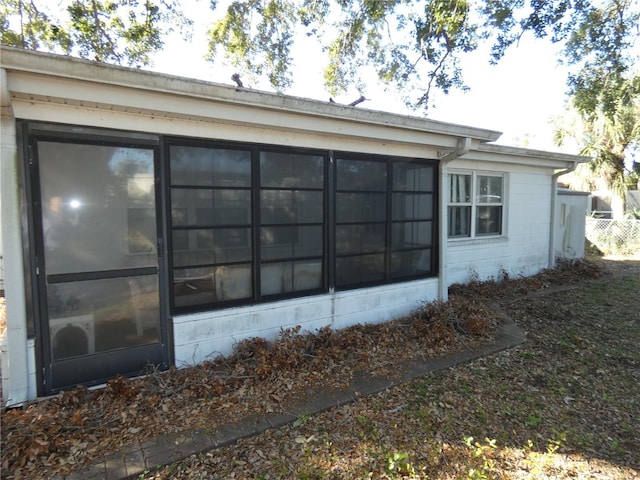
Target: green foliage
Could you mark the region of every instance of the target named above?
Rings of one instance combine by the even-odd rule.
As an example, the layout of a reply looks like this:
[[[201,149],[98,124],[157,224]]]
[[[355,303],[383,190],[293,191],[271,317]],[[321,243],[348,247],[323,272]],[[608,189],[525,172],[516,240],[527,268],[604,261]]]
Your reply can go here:
[[[466,446],[472,453],[478,464],[470,468],[467,472],[467,477],[471,480],[483,480],[495,478],[496,467],[495,462],[492,457],[493,453],[497,448],[496,440],[487,438],[485,439],[485,443],[475,442],[473,437],[469,436],[464,438],[464,443]]]
[[[273,0],[265,1],[252,0],[250,1],[234,1],[229,5],[225,17],[213,23],[209,31],[209,59],[214,61],[220,49],[224,50],[225,57],[234,65],[253,76],[266,75],[271,85],[279,91],[292,83],[289,68],[291,61],[291,50],[296,23],[309,24],[316,15],[312,2],[306,2],[299,8],[294,2]]]
[[[592,161],[578,172],[577,188],[592,189],[608,189],[622,197],[632,182],[633,171],[628,169],[624,161],[636,155],[640,142],[640,73],[637,69],[639,51],[633,47],[639,36],[637,27],[640,17],[640,8],[637,2],[630,0],[610,0],[591,5],[586,1],[583,8],[572,11],[571,22],[563,31],[566,40],[565,53],[567,61],[579,68],[568,77],[568,83],[572,97],[569,106],[569,112],[561,121],[556,133],[556,142],[561,145],[567,137],[574,137],[582,147],[582,153],[592,157]],[[596,184],[599,180],[604,181],[602,185]]]
[[[536,428],[541,423],[542,419],[538,416],[534,414],[529,414],[526,421],[525,420],[525,425],[526,425],[531,428]]]
[[[274,88],[283,89],[290,84],[291,51],[296,32],[317,38],[326,52],[324,78],[330,93],[337,94],[352,86],[364,88],[363,73],[374,70],[381,81],[405,93],[406,101],[415,107],[428,108],[432,91],[436,88],[446,92],[453,88],[465,88],[459,61],[461,55],[475,50],[481,42],[491,42],[491,61],[496,62],[528,32],[539,38],[546,37],[565,46],[562,59],[577,68],[567,80],[579,110],[592,114],[601,106],[608,113],[615,113],[620,98],[630,98],[624,79],[637,58],[632,54],[640,8],[630,0],[589,1],[489,0],[473,3],[466,0],[432,0],[425,2],[411,2],[396,0],[343,0],[335,2],[306,0],[266,1],[255,0],[231,2],[224,17],[213,25],[210,31],[210,59],[223,50],[231,62],[246,73],[257,76],[266,75]]]
[[[415,475],[415,470],[409,460],[409,454],[402,452],[395,452],[393,453],[388,453],[386,456],[386,467],[385,469],[388,474],[393,477],[396,473],[399,474]]]
[[[525,33],[563,43],[564,51],[561,60],[574,67],[568,81],[575,107],[589,118],[601,112],[609,119],[621,113],[620,108],[638,95],[639,83],[633,69],[639,59],[633,43],[637,42],[640,5],[634,0],[488,0],[428,0],[420,3],[400,0],[231,0],[220,17],[209,26],[207,58],[212,61],[222,57],[251,78],[265,78],[275,90],[284,90],[291,85],[295,41],[306,36],[322,46],[325,84],[331,93],[336,94],[353,87],[362,90],[371,74],[403,94],[407,103],[417,108],[429,109],[433,90],[438,89],[447,92],[454,88],[466,88],[459,62],[462,55],[475,51],[482,42],[492,45],[490,61],[497,62]],[[101,61],[133,65],[149,65],[153,53],[162,48],[164,36],[175,28],[183,30],[191,24],[182,12],[181,0],[64,0],[59,11],[49,10],[51,3],[46,0],[4,0],[0,12],[3,44],[38,50],[59,51]],[[217,1],[210,1],[212,11],[220,9]]]
[[[624,192],[637,186],[637,181],[639,177],[637,163],[628,161],[638,155],[640,144],[640,72],[636,72],[636,76],[630,79],[619,78],[615,81],[617,86],[609,85],[606,74],[596,72],[589,87],[585,86],[572,99],[564,116],[557,118],[556,135],[556,142],[561,145],[570,137],[582,146],[581,153],[589,156],[593,159],[587,164],[578,168],[571,183],[574,188],[588,190],[610,190],[623,198]],[[601,94],[595,87],[601,83]]]
[[[49,10],[51,3],[44,0],[3,0],[0,18],[2,44],[28,49],[56,52],[104,62],[134,66],[151,65],[151,55],[164,47],[163,38],[176,28],[183,31],[193,23],[182,14],[179,0],[162,0],[154,2],[149,0],[66,0],[57,11]]]
[[[311,416],[308,412],[304,412],[299,415],[292,425],[295,429],[305,424],[311,417]]]

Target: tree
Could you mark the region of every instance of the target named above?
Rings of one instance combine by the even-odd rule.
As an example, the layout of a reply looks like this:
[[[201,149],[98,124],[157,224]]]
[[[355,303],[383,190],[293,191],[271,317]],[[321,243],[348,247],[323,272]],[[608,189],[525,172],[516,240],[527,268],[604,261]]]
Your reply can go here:
[[[470,1],[466,0],[431,0],[419,2],[396,0],[232,0],[223,18],[213,24],[210,30],[209,58],[213,60],[223,53],[231,63],[248,75],[267,76],[275,90],[285,89],[290,83],[291,48],[298,34],[318,38],[326,55],[325,82],[330,92],[334,95],[350,86],[363,87],[362,75],[367,67],[374,69],[379,79],[406,94],[407,103],[417,108],[429,109],[432,90],[437,88],[447,92],[452,88],[465,88],[459,61],[461,55],[475,51],[481,42],[492,42],[491,62],[497,62],[525,33],[563,43],[566,47],[562,59],[576,68],[568,80],[571,95],[576,95],[576,105],[593,112],[599,103],[608,108],[616,103],[616,94],[608,94],[612,85],[621,86],[620,77],[638,57],[632,55],[633,43],[638,37],[639,4],[633,0],[499,0]]]
[[[109,63],[143,66],[151,64],[151,55],[162,48],[164,37],[176,27],[183,31],[192,23],[182,14],[178,0],[162,0],[158,1],[142,0],[76,0],[63,2],[65,7],[54,12],[49,9],[52,2],[44,0],[3,0],[0,12],[1,44],[28,49],[57,52]]]
[[[284,90],[291,85],[294,43],[304,35],[315,39],[323,47],[326,86],[333,95],[342,92],[351,86],[364,87],[363,76],[372,69],[380,80],[405,94],[407,103],[416,108],[429,109],[433,89],[465,88],[459,57],[476,50],[481,43],[489,42],[493,46],[490,61],[496,62],[527,33],[566,45],[563,60],[577,68],[567,81],[578,107],[594,112],[599,103],[606,109],[616,104],[617,93],[610,95],[611,87],[620,87],[625,73],[638,57],[632,55],[633,43],[639,35],[640,4],[634,0],[335,0],[227,0],[224,7],[216,0],[210,0],[211,9],[224,12],[222,18],[212,23],[209,30],[208,58],[213,61],[223,56],[245,75],[267,79],[275,90]],[[2,43],[31,49],[55,51],[108,62],[149,65],[151,54],[161,48],[163,39],[173,28],[185,29],[190,21],[181,13],[193,0],[66,0],[66,7],[54,13],[46,9],[51,0],[4,0],[0,14]]]
[[[467,0],[434,0],[426,2],[414,2],[391,0],[253,0],[247,1],[233,0],[228,7],[225,16],[214,23],[209,31],[209,59],[215,60],[222,52],[230,62],[246,74],[256,76],[266,75],[274,89],[281,90],[291,84],[291,49],[298,34],[318,38],[326,55],[325,82],[330,93],[335,95],[354,85],[360,89],[365,88],[361,73],[365,67],[372,67],[382,81],[401,90],[411,87],[411,92],[406,96],[407,103],[416,107],[428,107],[431,90],[438,88],[446,92],[455,87],[465,88],[456,53],[473,51],[477,46],[478,26],[471,21],[471,8]]]
[[[580,153],[593,157],[590,162],[579,167],[569,180],[572,187],[580,190],[595,191],[609,190],[612,194],[612,210],[614,218],[621,218],[625,210],[625,194],[627,190],[639,188],[640,162],[636,161],[640,147],[640,78],[636,77],[632,82],[636,83],[634,95],[629,98],[625,95],[620,95],[617,104],[608,104],[608,110],[601,106],[595,113],[587,112],[579,108],[577,97],[573,97],[564,116],[557,118],[556,138],[557,144],[562,144],[569,138],[575,140],[581,147]],[[635,87],[627,87],[627,93]]]
[[[578,169],[577,182],[581,188],[592,190],[608,190],[612,192],[614,218],[623,215],[625,193],[637,180],[640,165],[634,160],[640,146],[640,70],[637,66],[638,54],[633,54],[633,43],[639,35],[640,6],[630,0],[603,1],[599,6],[586,8],[576,18],[576,24],[568,35],[565,51],[569,62],[580,67],[577,72],[570,75],[568,81],[572,95],[568,104],[569,112],[560,123],[556,133],[556,141],[561,144],[567,137],[573,137],[582,147],[581,153],[592,156],[593,160],[586,166]]]

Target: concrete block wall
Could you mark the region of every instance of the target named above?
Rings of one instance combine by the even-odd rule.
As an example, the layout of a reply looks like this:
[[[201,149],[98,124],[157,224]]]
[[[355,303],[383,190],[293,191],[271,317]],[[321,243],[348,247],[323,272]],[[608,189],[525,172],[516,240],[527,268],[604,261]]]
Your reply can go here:
[[[502,236],[470,239],[450,240],[447,245],[447,283],[467,283],[474,274],[483,280],[493,277],[497,278],[502,270],[506,271],[510,276],[531,275],[548,266],[548,261],[550,234],[552,180],[549,174],[535,171],[517,170],[505,174],[504,231]],[[537,198],[533,203],[531,198]]]
[[[192,365],[221,355],[226,356],[232,353],[234,345],[242,340],[254,337],[260,337],[272,340],[278,337],[282,329],[301,327],[302,332],[314,332],[326,325],[338,330],[359,323],[378,323],[409,314],[426,302],[437,298],[438,278],[423,280],[349,291],[319,295],[242,307],[178,316],[173,319],[175,354],[176,366],[181,367]]]

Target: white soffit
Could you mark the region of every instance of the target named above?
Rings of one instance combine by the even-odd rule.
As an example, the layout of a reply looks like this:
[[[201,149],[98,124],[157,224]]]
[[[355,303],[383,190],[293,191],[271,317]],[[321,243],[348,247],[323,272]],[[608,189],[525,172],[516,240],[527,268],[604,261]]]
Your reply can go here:
[[[133,113],[242,125],[251,125],[284,130],[308,131],[317,133],[444,148],[455,148],[459,138],[470,137],[474,145],[497,140],[501,132],[435,121],[423,118],[337,105],[331,103],[251,90],[196,80],[76,59],[69,57],[2,47],[2,65],[9,73],[9,87],[15,102],[58,103],[96,109],[118,110]]]
[[[589,161],[590,157],[578,155],[574,155],[556,152],[552,152],[493,144],[484,143],[479,145],[476,149],[463,157],[462,160],[494,162],[499,163],[503,163],[560,169],[571,168],[577,163],[581,163]]]

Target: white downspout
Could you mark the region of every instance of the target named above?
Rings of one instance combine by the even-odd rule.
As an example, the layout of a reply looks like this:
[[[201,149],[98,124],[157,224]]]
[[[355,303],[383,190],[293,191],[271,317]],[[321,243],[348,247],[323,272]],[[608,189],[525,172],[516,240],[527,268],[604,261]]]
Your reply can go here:
[[[8,380],[8,384],[3,384],[3,396],[7,405],[18,405],[28,400],[29,392],[28,355],[25,298],[25,283],[23,267],[21,215],[19,197],[18,156],[15,121],[13,113],[6,69],[0,69],[1,134],[0,151],[0,200],[2,208],[2,222],[1,232],[2,236],[4,279],[7,324],[6,343],[3,347],[3,377]],[[9,369],[5,373],[4,368]]]
[[[471,147],[471,137],[460,138],[456,149],[443,155],[440,157],[439,180],[440,203],[439,222],[440,245],[439,246],[439,289],[438,296],[441,301],[446,301],[448,297],[447,266],[448,219],[448,207],[447,209],[448,196],[447,167],[450,162],[468,153]]]
[[[551,208],[550,243],[548,257],[548,268],[553,268],[555,265],[555,245],[557,233],[557,203],[558,181],[559,177],[575,170],[580,162],[573,162],[572,166],[566,169],[557,172],[553,174],[552,179]]]

